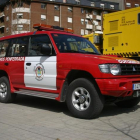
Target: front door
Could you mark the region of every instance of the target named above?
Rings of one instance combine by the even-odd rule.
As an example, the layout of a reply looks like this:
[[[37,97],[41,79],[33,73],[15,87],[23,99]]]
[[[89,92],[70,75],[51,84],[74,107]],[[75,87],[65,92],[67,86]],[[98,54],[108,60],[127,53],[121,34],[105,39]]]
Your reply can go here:
[[[55,53],[50,40],[48,36],[49,35],[35,35],[30,38],[30,45],[28,51],[28,55],[29,56],[25,57],[24,68],[24,82],[26,87],[43,89],[56,90],[56,77],[57,73],[56,66],[56,62],[57,62]],[[48,44],[52,49],[51,55],[45,56],[41,53],[41,44]]]

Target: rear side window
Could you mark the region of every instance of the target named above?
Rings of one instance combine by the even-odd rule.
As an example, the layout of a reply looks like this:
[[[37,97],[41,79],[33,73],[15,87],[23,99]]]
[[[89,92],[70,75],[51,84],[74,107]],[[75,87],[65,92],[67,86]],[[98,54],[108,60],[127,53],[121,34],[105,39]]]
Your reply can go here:
[[[9,47],[8,56],[11,57],[22,57],[26,56],[26,54],[29,42],[29,37],[23,37],[19,38],[16,38],[11,40],[10,49]]]
[[[0,57],[5,57],[7,49],[10,43],[10,41],[8,40],[4,40],[6,41],[1,41],[0,44]]]
[[[140,12],[138,15],[138,24],[140,24]]]
[[[41,53],[41,46],[42,44],[46,44],[49,45],[52,51],[50,55],[54,55],[55,53],[54,49],[50,40],[48,36],[49,35],[35,35],[37,36],[33,36],[31,37],[30,46],[28,51],[28,55],[31,56],[41,56],[45,55]]]

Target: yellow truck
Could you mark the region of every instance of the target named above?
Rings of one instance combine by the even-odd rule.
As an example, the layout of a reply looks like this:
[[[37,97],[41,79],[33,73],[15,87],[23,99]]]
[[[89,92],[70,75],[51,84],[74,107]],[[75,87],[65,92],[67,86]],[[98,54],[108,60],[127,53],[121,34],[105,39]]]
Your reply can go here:
[[[125,57],[130,57],[134,59],[140,60],[140,20],[140,7],[136,8],[134,8],[117,12],[112,13],[108,14],[104,14],[103,19],[103,54],[108,55],[119,55]]]

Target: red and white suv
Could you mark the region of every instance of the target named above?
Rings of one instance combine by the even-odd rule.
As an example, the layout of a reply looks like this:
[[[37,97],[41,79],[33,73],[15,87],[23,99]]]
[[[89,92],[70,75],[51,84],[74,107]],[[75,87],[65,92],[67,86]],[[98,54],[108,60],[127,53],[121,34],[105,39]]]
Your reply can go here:
[[[61,102],[66,102],[69,109],[75,117],[84,118],[94,118],[98,116],[102,110],[106,101],[113,102],[120,107],[132,107],[138,104],[140,100],[140,62],[135,60],[127,59],[119,57],[101,55],[94,46],[87,40],[79,36],[69,33],[62,31],[47,28],[39,26],[41,31],[39,31],[9,36],[0,38],[0,102],[10,102],[15,98],[17,94],[21,94],[34,96],[46,98],[54,99]]]

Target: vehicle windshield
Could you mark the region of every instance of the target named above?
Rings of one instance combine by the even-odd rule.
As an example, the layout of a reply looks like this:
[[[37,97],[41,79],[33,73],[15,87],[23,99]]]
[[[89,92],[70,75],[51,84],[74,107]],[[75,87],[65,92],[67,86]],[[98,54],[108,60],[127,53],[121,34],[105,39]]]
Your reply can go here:
[[[84,38],[76,36],[63,34],[53,33],[52,36],[54,40],[57,47],[61,53],[82,53],[93,54],[97,54],[99,55],[100,53],[94,46],[91,42]]]

